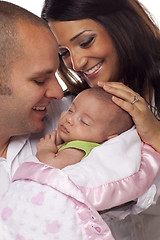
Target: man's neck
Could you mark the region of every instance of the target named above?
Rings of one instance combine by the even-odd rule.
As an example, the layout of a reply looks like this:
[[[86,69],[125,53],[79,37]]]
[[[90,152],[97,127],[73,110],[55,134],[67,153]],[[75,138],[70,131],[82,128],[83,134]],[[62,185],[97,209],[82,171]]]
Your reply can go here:
[[[2,138],[1,140],[0,138],[0,157],[6,158],[7,154],[7,151],[10,140],[10,138],[5,138],[7,139]]]

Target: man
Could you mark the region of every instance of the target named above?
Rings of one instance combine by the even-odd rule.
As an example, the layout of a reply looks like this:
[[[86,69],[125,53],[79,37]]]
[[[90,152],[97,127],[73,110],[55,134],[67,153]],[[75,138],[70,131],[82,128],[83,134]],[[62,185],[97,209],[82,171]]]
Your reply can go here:
[[[52,99],[61,99],[63,95],[63,92],[55,76],[56,71],[59,63],[58,58],[58,49],[56,41],[54,38],[47,25],[43,20],[24,9],[10,3],[2,1],[0,1],[0,114],[1,112],[0,122],[0,197],[6,189],[17,167],[29,156],[33,153],[33,151],[28,138],[30,133],[36,133],[41,131],[44,126],[44,118],[46,114],[46,108]]]
[[[35,144],[39,139],[40,135],[36,135],[39,131],[43,135],[42,129],[44,128],[44,118],[46,114],[46,109],[52,99],[61,99],[63,96],[63,91],[55,77],[55,73],[58,67],[58,47],[55,39],[45,22],[36,16],[17,6],[0,0],[0,114],[1,112],[0,122],[0,198],[6,190],[13,176],[19,165],[26,161],[28,157],[35,153]],[[31,231],[28,231],[26,221],[32,223],[32,217],[27,220],[25,212],[20,211],[21,226],[16,220],[10,223],[8,228],[6,224],[6,216],[10,216],[9,206],[0,213],[0,239],[12,240],[13,239],[40,239],[47,240],[55,237],[62,240],[66,234],[68,239],[86,240],[85,223],[82,222],[75,209],[75,202],[71,198],[64,194],[55,190],[51,190],[51,195],[45,197],[46,208],[51,205],[47,216],[54,222],[45,222],[44,229],[41,229],[41,217],[38,217],[35,222],[35,226],[31,226]],[[49,110],[49,114],[46,120],[48,129],[45,129],[44,132],[55,127],[60,114],[68,105],[66,101],[61,104],[55,100],[53,100]],[[93,208],[93,211],[104,228],[111,237],[111,234],[107,226]],[[16,189],[10,198],[13,203],[17,204],[13,197],[19,193]],[[7,204],[6,195],[0,201],[0,207],[3,207],[3,201]],[[54,216],[52,208],[57,212],[57,220],[54,221]],[[92,229],[88,229],[93,235],[97,225]],[[55,198],[55,193],[63,199],[59,202],[58,198]],[[64,212],[58,209],[62,206],[66,208]],[[81,204],[85,211],[86,205],[82,202]],[[52,122],[49,118],[52,112]],[[31,211],[35,216],[37,212]],[[38,182],[36,186],[42,186]],[[31,138],[30,133],[34,133]],[[34,200],[32,204],[37,204]],[[70,180],[68,184],[72,184]],[[28,195],[30,197],[30,189]],[[88,202],[87,206],[91,206]],[[58,178],[54,177],[55,181]],[[89,223],[91,218],[88,218]],[[92,210],[90,214],[92,217]],[[61,224],[58,222],[62,220]]]

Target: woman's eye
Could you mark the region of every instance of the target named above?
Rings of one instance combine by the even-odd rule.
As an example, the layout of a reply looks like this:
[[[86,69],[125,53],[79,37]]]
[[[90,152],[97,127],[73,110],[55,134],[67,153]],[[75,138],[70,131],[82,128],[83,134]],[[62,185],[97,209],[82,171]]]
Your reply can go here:
[[[64,57],[69,54],[69,50],[67,49],[59,49],[59,55],[61,58]]]
[[[87,40],[81,43],[80,46],[83,47],[89,47],[94,41],[95,37],[93,36],[91,37]]]

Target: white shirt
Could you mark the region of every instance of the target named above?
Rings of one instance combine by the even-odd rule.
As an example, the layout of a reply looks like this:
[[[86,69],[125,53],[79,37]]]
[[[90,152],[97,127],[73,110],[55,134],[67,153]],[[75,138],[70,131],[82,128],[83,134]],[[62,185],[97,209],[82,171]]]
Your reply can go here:
[[[58,120],[62,111],[66,110],[69,106],[72,100],[72,97],[66,97],[61,100],[62,101],[57,100],[53,100],[48,109],[48,113],[46,117],[44,130],[41,133],[37,134],[32,134],[31,136],[27,135],[23,136],[12,137],[8,147],[7,154],[7,159],[1,158],[0,159],[0,197],[2,196],[7,189],[12,178],[14,174],[17,169],[23,162],[27,161],[27,158],[31,156],[36,154],[36,143],[39,141],[40,137],[44,136],[47,133],[51,133],[52,130],[57,128],[57,126]],[[51,119],[51,115],[52,117],[52,122]]]

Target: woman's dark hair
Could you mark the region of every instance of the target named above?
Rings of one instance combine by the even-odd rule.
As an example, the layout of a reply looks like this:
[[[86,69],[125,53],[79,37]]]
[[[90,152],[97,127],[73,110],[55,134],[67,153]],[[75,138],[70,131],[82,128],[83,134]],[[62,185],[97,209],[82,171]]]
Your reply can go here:
[[[96,21],[104,26],[114,42],[119,57],[120,69],[120,75],[118,80],[120,82],[122,78],[124,83],[144,97],[151,87],[153,87],[155,91],[155,102],[158,112],[160,112],[160,37],[160,33],[159,29],[154,22],[149,12],[136,0],[62,0],[46,0],[42,12],[42,17],[47,21],[68,21],[85,19],[89,18]],[[61,59],[61,62],[59,72],[62,78],[69,82],[69,89],[77,91],[70,81],[76,77],[69,75],[73,73],[66,69]],[[80,84],[81,83],[77,80],[74,85]],[[72,84],[73,88],[70,88]]]

